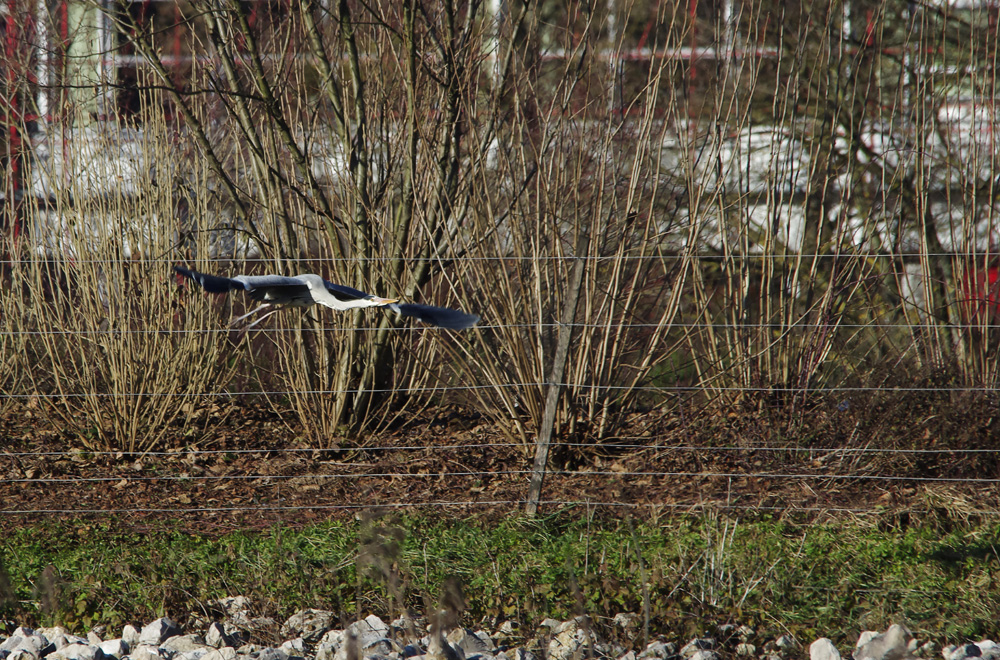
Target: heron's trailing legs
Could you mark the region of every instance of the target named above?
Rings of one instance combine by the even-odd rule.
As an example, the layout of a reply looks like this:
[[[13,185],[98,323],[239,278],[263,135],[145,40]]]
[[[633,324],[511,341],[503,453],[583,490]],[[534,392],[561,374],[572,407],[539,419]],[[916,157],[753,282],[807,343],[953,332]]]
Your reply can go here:
[[[238,332],[235,340],[238,344],[248,332],[248,331],[279,310],[280,308],[270,303],[266,303],[261,305],[231,322],[230,328],[234,327],[242,321],[264,310],[268,310],[252,322],[241,328]]]
[[[230,323],[230,327],[235,327],[242,321],[260,312],[274,307],[274,305],[270,303],[264,303],[245,314],[235,319]],[[248,329],[276,311],[277,310],[272,310],[259,318],[246,328],[244,329]]]

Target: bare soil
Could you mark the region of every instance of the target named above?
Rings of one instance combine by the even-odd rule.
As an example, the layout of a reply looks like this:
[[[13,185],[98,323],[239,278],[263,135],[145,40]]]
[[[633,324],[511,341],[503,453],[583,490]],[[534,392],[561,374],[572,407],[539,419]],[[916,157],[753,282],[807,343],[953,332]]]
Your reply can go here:
[[[135,527],[167,521],[203,533],[354,517],[367,510],[391,507],[433,510],[435,515],[495,518],[523,510],[535,448],[510,442],[496,424],[475,411],[447,408],[436,410],[402,428],[318,450],[308,445],[271,410],[235,405],[195,443],[181,436],[158,452],[143,455],[86,453],[79,438],[64,437],[35,412],[23,408],[6,414],[0,427],[0,529],[53,517],[107,518]],[[611,516],[649,517],[705,508],[728,508],[744,516],[755,512],[800,516],[853,515],[870,511],[971,516],[998,509],[1000,475],[995,422],[989,408],[920,410],[909,420],[882,404],[844,406],[835,402],[809,410],[680,410],[636,412],[618,436],[599,440],[585,437],[561,438],[553,450],[543,489],[543,513],[574,505]]]

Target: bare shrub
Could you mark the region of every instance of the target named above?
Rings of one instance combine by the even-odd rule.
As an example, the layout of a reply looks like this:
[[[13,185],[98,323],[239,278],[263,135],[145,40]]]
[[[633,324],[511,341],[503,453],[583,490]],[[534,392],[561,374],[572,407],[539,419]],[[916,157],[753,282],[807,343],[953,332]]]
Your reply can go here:
[[[27,208],[25,242],[35,253],[24,250],[10,277],[23,305],[17,328],[32,334],[34,361],[25,372],[54,424],[75,434],[88,446],[108,450],[144,451],[157,445],[165,436],[188,431],[202,399],[224,392],[233,368],[226,353],[226,336],[206,329],[206,311],[183,304],[163,257],[176,247],[178,230],[174,220],[181,194],[174,181],[204,186],[204,170],[181,158],[166,135],[154,122],[138,133],[121,124],[104,123],[100,130],[79,130],[61,144],[61,153],[43,158],[40,140],[35,152],[38,181],[47,188],[50,204]]]

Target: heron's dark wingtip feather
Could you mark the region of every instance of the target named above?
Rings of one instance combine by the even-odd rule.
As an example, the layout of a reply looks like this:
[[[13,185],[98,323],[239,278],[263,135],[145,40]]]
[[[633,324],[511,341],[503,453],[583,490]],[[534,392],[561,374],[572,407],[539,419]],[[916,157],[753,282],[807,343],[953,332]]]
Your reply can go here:
[[[470,328],[476,325],[480,319],[479,315],[470,314],[457,310],[413,303],[403,303],[390,306],[403,316],[411,317],[433,326],[455,330],[462,330]]]
[[[194,281],[207,292],[216,293],[226,293],[233,290],[243,290],[245,287],[239,282],[228,278],[204,274],[179,266],[174,266],[173,270],[177,273]]]

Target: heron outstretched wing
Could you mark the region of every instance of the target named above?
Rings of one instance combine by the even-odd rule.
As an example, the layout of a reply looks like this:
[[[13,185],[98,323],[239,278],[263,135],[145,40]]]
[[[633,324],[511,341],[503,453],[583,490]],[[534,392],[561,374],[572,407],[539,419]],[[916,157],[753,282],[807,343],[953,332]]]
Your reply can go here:
[[[304,305],[311,305],[314,301],[310,294],[308,285],[296,278],[276,275],[250,276],[239,275],[232,279],[241,283],[248,294],[254,300],[279,304]]]
[[[179,266],[174,266],[175,272],[194,281],[206,291],[213,293],[227,293],[233,290],[242,290],[245,288],[243,284],[237,280],[225,277],[209,275],[198,272]]]
[[[370,294],[348,286],[337,284],[324,280],[326,288],[333,296],[342,301],[347,302],[353,300],[358,300],[368,298]]]
[[[448,329],[460,330],[470,328],[477,324],[480,319],[479,315],[469,314],[458,310],[415,303],[388,304],[388,307],[403,316],[415,318],[427,324]]]
[[[191,279],[208,292],[220,294],[236,290],[245,291],[254,300],[286,305],[308,305],[313,303],[307,284],[295,278],[274,275],[258,276],[239,275],[232,278],[205,274],[175,265],[175,272]]]

